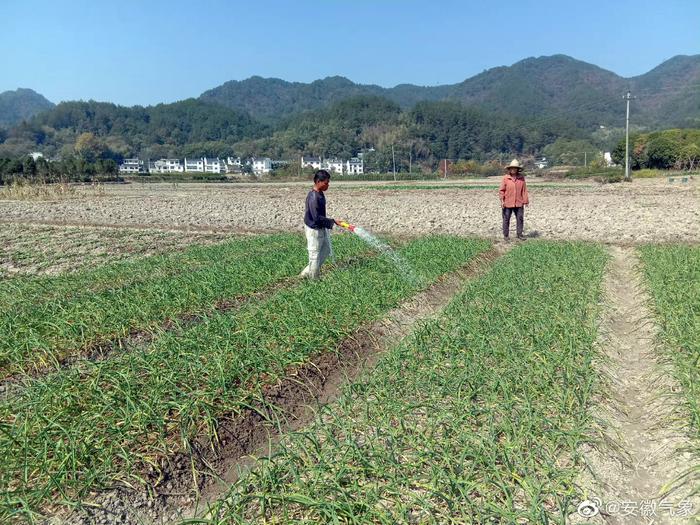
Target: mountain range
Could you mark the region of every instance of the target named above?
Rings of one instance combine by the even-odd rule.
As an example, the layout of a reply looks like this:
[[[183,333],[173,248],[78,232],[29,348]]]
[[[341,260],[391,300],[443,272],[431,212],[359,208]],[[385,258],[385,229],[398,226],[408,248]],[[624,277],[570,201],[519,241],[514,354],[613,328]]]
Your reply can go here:
[[[81,135],[81,142],[93,145],[92,157],[117,160],[136,155],[151,158],[190,155],[264,155],[276,158],[292,158],[299,155],[350,156],[365,150],[372,150],[387,163],[395,147],[403,150],[402,156],[434,164],[438,158],[490,158],[502,152],[536,154],[558,141],[580,141],[563,149],[596,150],[615,147],[625,123],[625,94],[629,89],[635,98],[631,103],[632,127],[637,131],[700,126],[700,55],[673,57],[643,75],[628,78],[564,55],[524,59],[510,66],[493,68],[456,84],[428,87],[404,84],[390,88],[361,84],[337,76],[304,83],[257,77],[241,81],[229,81],[194,98],[162,105],[123,107],[108,102],[70,101],[55,105],[28,88],[0,94],[0,157],[15,158],[37,150],[53,156],[72,156]]]
[[[330,77],[309,83],[289,82],[274,78],[252,77],[242,81],[230,81],[203,93],[199,99],[247,112],[259,120],[270,121],[302,111],[318,109],[348,97],[359,95],[382,96],[407,109],[420,101],[453,101],[485,111],[534,118],[570,117],[582,125],[619,125],[625,114],[625,106],[622,97],[629,89],[636,98],[637,123],[651,127],[700,125],[700,55],[673,57],[645,74],[627,79],[599,67],[564,55],[523,59],[511,66],[492,68],[457,84],[428,87],[404,84],[389,88],[372,85],[357,84],[343,77]]]
[[[456,84],[436,86],[401,84],[391,88],[355,83],[341,76],[328,77],[308,83],[294,82],[256,76],[240,81],[232,80],[201,94],[199,100],[246,112],[255,119],[269,124],[296,113],[323,108],[341,100],[360,95],[381,96],[398,104],[403,108],[409,108],[421,101],[452,101],[484,111],[537,119],[563,117],[571,118],[580,125],[620,125],[626,111],[622,97],[628,89],[637,97],[634,102],[636,123],[651,128],[659,127],[700,125],[700,55],[689,56],[677,55],[641,76],[625,78],[594,65],[563,55],[523,59],[511,66],[495,67]],[[0,125],[12,125],[54,107],[53,103],[29,88],[0,93]]]

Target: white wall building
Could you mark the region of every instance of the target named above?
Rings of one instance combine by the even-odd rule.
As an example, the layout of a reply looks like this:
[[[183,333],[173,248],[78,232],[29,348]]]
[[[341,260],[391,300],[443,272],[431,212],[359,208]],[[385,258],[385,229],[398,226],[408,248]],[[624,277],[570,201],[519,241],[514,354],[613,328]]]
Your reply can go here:
[[[322,169],[338,174],[343,174],[343,162],[341,159],[333,158],[331,159],[324,159],[321,170]]]
[[[301,168],[311,168],[315,170],[323,169],[336,174],[347,174],[351,175],[362,174],[364,173],[364,163],[362,158],[358,157],[354,157],[346,161],[336,158],[331,158],[325,159],[314,157],[301,157]]]
[[[119,166],[119,173],[145,173],[144,162],[135,157],[131,159],[124,159]]]
[[[184,168],[179,159],[167,159],[163,158],[154,162],[152,168],[149,165],[149,171],[156,173],[174,173],[183,172]]]
[[[206,157],[203,158],[204,168],[204,172],[209,173],[226,173],[225,163],[218,158],[210,158]]]
[[[604,160],[606,164],[607,167],[611,167],[615,165],[611,156],[611,152],[604,152]]]
[[[242,166],[243,164],[240,157],[227,157],[225,161],[225,173],[240,173],[242,170]]]
[[[257,175],[269,173],[272,168],[272,162],[270,158],[251,158],[251,164],[253,173]]]
[[[204,158],[198,158],[190,159],[184,158],[184,172],[204,172]]]
[[[345,169],[345,173],[349,175],[362,175],[364,172],[364,164],[362,158],[351,158],[346,162]]]
[[[321,169],[322,163],[322,159],[318,157],[305,157],[301,156],[301,167],[306,168],[308,167],[317,170]]]

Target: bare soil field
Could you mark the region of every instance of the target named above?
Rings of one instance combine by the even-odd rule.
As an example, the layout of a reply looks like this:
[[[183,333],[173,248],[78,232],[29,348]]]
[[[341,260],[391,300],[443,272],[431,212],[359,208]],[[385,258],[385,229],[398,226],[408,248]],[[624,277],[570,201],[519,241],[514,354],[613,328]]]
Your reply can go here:
[[[208,244],[221,241],[228,236],[224,233],[169,231],[122,228],[113,228],[45,225],[39,224],[5,223],[0,228],[0,278],[18,275],[49,275],[79,270],[97,266],[109,262],[147,256],[182,249],[191,244]]]
[[[172,230],[227,231],[258,231],[301,230],[305,195],[309,187],[309,183],[261,184],[132,184],[106,186],[102,196],[82,195],[78,190],[75,197],[58,201],[0,201],[0,222],[75,225],[149,227]],[[560,187],[550,181],[542,183],[533,178],[529,180],[531,203],[526,211],[525,226],[527,236],[566,240],[584,240],[626,244],[653,242],[700,242],[700,180],[692,180],[685,184],[669,183],[664,179],[640,179],[629,183],[607,184],[562,182]],[[433,189],[392,189],[392,183],[365,183],[333,181],[327,195],[329,215],[345,219],[378,233],[417,235],[437,232],[489,238],[500,238],[501,221],[499,200],[495,188],[484,189],[482,185],[497,185],[498,180],[471,181],[477,188],[465,188],[470,182],[458,181],[454,189],[434,189],[437,182],[411,183],[412,188],[423,184]]]

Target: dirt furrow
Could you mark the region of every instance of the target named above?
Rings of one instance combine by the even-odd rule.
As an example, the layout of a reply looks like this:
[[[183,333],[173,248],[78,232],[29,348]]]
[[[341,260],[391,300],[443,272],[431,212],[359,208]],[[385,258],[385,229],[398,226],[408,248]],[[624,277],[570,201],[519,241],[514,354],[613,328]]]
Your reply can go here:
[[[587,493],[587,501],[571,519],[572,523],[599,523],[623,525],[692,523],[700,507],[700,499],[689,496],[693,488],[681,480],[683,474],[692,464],[692,456],[687,450],[689,443],[681,406],[676,394],[679,388],[672,379],[669,371],[662,362],[656,346],[657,327],[648,306],[649,297],[637,268],[638,261],[634,248],[614,246],[610,248],[612,258],[604,282],[606,302],[600,343],[604,356],[599,371],[607,382],[605,399],[598,400],[594,415],[601,427],[598,445],[584,449],[584,457],[588,467],[580,482]]]

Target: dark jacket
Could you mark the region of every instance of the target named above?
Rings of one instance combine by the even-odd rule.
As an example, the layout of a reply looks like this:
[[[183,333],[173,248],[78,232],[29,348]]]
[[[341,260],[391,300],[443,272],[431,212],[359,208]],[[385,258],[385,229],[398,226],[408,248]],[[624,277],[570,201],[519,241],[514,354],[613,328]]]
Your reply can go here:
[[[306,200],[304,223],[309,227],[313,229],[319,229],[324,228],[331,229],[334,224],[334,220],[330,218],[326,217],[326,201],[323,192],[311,190],[308,194]]]

